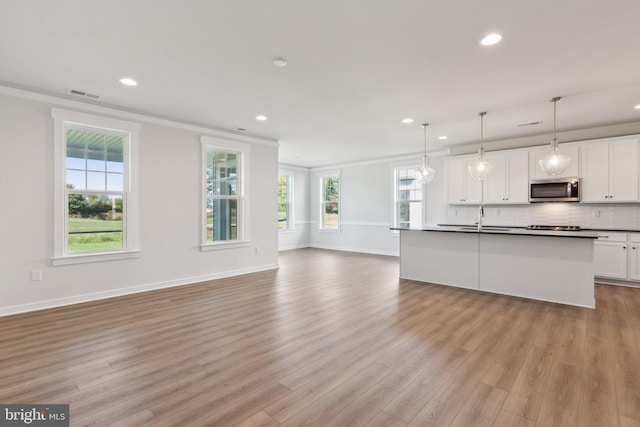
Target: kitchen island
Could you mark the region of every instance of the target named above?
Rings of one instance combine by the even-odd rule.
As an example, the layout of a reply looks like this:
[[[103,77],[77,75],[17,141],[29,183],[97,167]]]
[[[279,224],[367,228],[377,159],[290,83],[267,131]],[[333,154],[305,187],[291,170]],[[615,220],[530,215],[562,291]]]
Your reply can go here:
[[[582,231],[540,231],[521,228],[487,227],[480,230],[472,226],[434,226],[420,229],[395,229],[400,231],[400,274],[401,278],[559,303],[591,308],[595,308],[594,287],[593,242],[598,233]]]

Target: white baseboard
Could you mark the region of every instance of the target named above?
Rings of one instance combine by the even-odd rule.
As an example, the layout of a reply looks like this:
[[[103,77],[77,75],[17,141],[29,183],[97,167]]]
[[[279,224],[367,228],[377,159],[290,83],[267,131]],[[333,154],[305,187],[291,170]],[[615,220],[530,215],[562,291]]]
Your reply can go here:
[[[599,277],[595,277],[595,282],[596,284],[600,284],[620,286],[635,288],[639,288],[640,287],[640,283],[623,280],[605,278]]]
[[[299,249],[307,248],[312,247],[308,244],[303,244],[299,245],[295,245],[280,247],[277,249],[280,251],[285,251]]]
[[[399,251],[386,251],[374,250],[361,248],[343,247],[339,246],[316,244],[310,244],[309,247],[323,249],[334,250],[339,251],[354,252],[370,254],[379,255],[391,256],[398,257],[399,255]]]
[[[197,276],[183,278],[123,288],[56,299],[35,302],[26,304],[3,307],[0,308],[0,317],[5,316],[22,313],[58,307],[120,296],[144,292],[166,288],[181,286],[240,275],[276,269],[280,266],[277,264],[268,264],[260,266]]]

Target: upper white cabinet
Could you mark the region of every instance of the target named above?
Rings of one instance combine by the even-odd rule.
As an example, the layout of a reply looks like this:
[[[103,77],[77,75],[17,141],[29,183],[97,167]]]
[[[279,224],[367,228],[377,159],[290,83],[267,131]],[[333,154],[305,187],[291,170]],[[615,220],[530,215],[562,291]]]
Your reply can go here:
[[[549,145],[531,148],[529,151],[529,175],[532,180],[543,179],[566,178],[579,177],[579,162],[580,160],[578,144],[574,143],[566,143],[564,144],[559,144],[559,148],[560,152],[570,157],[571,161],[565,170],[560,175],[550,176],[539,166],[539,161],[543,159],[551,150]]]
[[[482,182],[478,180],[473,179],[468,172],[467,167],[476,160],[476,156],[463,156],[448,158],[445,162],[447,189],[447,204],[480,204],[482,201]]]
[[[524,150],[518,150],[510,151],[508,150],[489,153],[485,154],[485,159],[494,165],[489,176],[484,183],[484,203],[489,204],[524,204],[528,203],[528,195],[529,177],[528,173],[529,157],[528,152]]]
[[[621,202],[638,202],[638,136],[611,138],[582,143],[580,147],[581,159],[582,192],[581,197],[581,202],[606,202],[610,203]]]

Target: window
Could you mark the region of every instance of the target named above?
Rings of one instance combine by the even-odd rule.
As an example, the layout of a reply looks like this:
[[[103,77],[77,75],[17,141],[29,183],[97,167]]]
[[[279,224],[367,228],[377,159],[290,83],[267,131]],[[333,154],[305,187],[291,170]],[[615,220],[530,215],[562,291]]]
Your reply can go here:
[[[292,176],[287,174],[278,176],[278,208],[277,217],[279,230],[289,230],[293,229],[292,214],[292,202],[291,198],[292,192]]]
[[[246,246],[246,227],[244,223],[245,213],[245,184],[244,180],[246,144],[224,141],[209,137],[202,137],[203,147],[203,184],[204,202],[202,245],[202,249],[214,249],[218,247],[227,247],[235,245]]]
[[[408,228],[413,227],[418,228],[422,226],[422,219],[423,203],[422,198],[423,188],[421,176],[417,171],[419,166],[411,166],[409,167],[403,167],[395,168],[395,186],[395,223],[396,227]]]
[[[328,175],[321,176],[321,229],[326,230],[340,230],[340,178],[339,174],[330,174]]]
[[[52,115],[55,121],[56,188],[55,237],[54,264],[60,264],[128,257],[121,254],[137,251],[137,231],[134,194],[135,180],[132,171],[133,148],[139,128],[137,124],[80,113],[54,109]]]

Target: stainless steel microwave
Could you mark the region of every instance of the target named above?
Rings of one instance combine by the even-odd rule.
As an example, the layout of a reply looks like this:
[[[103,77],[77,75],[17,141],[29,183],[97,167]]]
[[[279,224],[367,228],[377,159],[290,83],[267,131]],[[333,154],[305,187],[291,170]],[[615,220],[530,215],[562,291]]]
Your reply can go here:
[[[529,197],[529,202],[579,202],[581,193],[580,182],[580,178],[562,178],[564,179],[534,180],[530,180]]]

